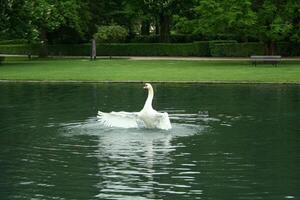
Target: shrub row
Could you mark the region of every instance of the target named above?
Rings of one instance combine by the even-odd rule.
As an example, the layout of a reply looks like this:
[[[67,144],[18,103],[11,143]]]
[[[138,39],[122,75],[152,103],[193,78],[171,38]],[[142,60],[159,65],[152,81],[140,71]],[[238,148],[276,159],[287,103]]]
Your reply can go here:
[[[105,44],[97,44],[97,55],[100,56],[209,56],[209,48],[208,42],[196,42],[194,43],[179,43],[175,44],[169,43],[157,43],[153,44],[147,43],[127,43]],[[79,44],[77,45],[48,45],[47,49],[50,56],[89,56],[91,51],[91,44]],[[0,45],[0,54],[28,54],[29,52],[32,54],[39,54],[40,47],[36,45],[32,45],[30,46],[25,44],[23,45]]]
[[[48,55],[51,56],[90,56],[91,52],[91,45],[89,44],[66,44],[62,45],[48,45],[47,50],[48,48]]]
[[[300,45],[296,43],[281,42],[277,44],[277,53],[278,55],[287,56],[300,56]]]
[[[0,54],[4,54],[21,55],[27,55],[29,53],[37,55],[39,52],[39,46],[37,45],[19,44],[14,44],[10,45],[0,45]]]
[[[229,57],[244,57],[252,55],[264,55],[265,51],[265,45],[262,43],[254,42],[250,42],[248,43],[218,43],[212,46],[210,44],[210,50],[211,56],[215,56],[218,57],[222,56]],[[276,53],[277,55],[288,56],[300,56],[300,48],[299,44],[286,42],[278,42],[276,46]]]
[[[173,34],[171,35],[170,36],[170,42],[173,43],[190,43],[196,41],[201,41],[202,39],[202,37],[198,35],[180,34]],[[140,35],[136,36],[129,41],[132,43],[159,43],[160,39],[160,36],[158,35]]]
[[[97,46],[97,55],[106,55],[123,56],[121,55],[128,56],[205,56],[209,55],[208,42],[196,42],[194,43],[179,43],[175,44],[171,43],[157,43],[153,44],[147,43],[139,43],[117,44],[103,44]]]
[[[47,51],[49,56],[89,56],[90,54],[91,49],[91,45],[87,44],[80,44],[76,45],[48,45],[47,47]],[[30,54],[35,55],[39,55],[43,48],[39,45],[17,44],[19,45],[0,45],[0,54],[24,55]]]
[[[263,43],[217,43],[219,44],[214,44],[214,45],[210,47],[211,52],[211,56],[218,57],[244,57],[252,55],[263,55],[264,53],[264,47]]]
[[[264,55],[264,43],[238,43],[235,41],[228,41],[218,42],[213,41],[209,42],[205,41],[204,42],[182,43],[127,43],[105,44],[97,44],[97,55],[100,56],[194,56],[235,57],[244,57],[252,55]],[[89,56],[91,51],[91,44],[79,44],[77,45],[50,45],[47,47],[48,55],[53,56]],[[41,47],[38,45],[18,44],[20,45],[0,45],[0,54],[16,54],[25,55],[29,53],[37,56],[41,51]],[[296,44],[286,43],[277,43],[277,54],[284,56],[300,56],[300,46]]]
[[[19,44],[26,44],[27,42],[27,40],[23,39],[16,39],[14,40],[0,40],[0,45],[4,45]]]

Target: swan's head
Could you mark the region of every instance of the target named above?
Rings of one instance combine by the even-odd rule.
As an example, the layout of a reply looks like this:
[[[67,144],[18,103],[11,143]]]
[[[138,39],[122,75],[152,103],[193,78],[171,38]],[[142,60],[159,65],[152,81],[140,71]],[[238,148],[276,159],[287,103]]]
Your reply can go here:
[[[145,83],[144,88],[144,89],[148,89],[146,90],[152,89],[152,87],[150,83]]]

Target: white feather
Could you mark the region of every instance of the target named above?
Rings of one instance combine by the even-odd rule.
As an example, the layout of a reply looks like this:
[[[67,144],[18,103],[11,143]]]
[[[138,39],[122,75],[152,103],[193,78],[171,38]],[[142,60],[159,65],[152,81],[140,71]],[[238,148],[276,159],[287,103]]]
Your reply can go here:
[[[107,113],[99,111],[98,112],[98,120],[104,125],[108,127],[130,128],[137,128],[142,126],[142,121],[140,121],[137,114],[136,113],[124,112],[113,112]]]
[[[147,83],[146,83],[144,88],[149,90],[148,91],[148,95],[147,99],[143,108],[140,112],[113,112],[107,113],[99,111],[98,112],[98,117],[100,122],[105,126],[109,127],[130,128],[139,128],[143,127],[148,128],[156,128],[161,129],[168,130],[172,128],[168,115],[168,113],[162,113],[158,112],[152,108],[152,102],[154,94],[153,88],[152,88],[151,84]]]

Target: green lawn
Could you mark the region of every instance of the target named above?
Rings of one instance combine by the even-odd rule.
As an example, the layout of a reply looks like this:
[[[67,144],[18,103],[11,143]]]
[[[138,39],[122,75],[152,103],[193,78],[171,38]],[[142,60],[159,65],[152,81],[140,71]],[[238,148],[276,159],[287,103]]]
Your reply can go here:
[[[72,80],[85,81],[188,81],[211,82],[248,82],[295,83],[300,83],[300,62],[283,62],[277,68],[270,65],[259,65],[255,67],[248,62],[244,61],[153,61],[138,61],[123,59],[99,59],[96,61],[91,61],[87,59],[51,59],[43,60],[39,59],[31,60],[11,58],[0,65],[0,80],[21,80],[66,81]]]

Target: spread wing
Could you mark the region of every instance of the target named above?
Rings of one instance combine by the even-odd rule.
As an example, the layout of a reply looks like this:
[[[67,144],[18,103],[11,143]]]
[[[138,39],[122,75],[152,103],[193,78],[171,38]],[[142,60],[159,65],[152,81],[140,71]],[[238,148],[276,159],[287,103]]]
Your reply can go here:
[[[97,115],[98,121],[99,121],[105,126],[110,127],[129,128],[137,128],[143,126],[143,121],[139,119],[138,113],[136,112],[113,112],[107,113],[99,111],[98,112],[98,117]]]
[[[161,129],[168,130],[172,128],[168,114],[169,113],[163,112],[165,113],[156,113],[157,125],[156,124],[157,128]]]

